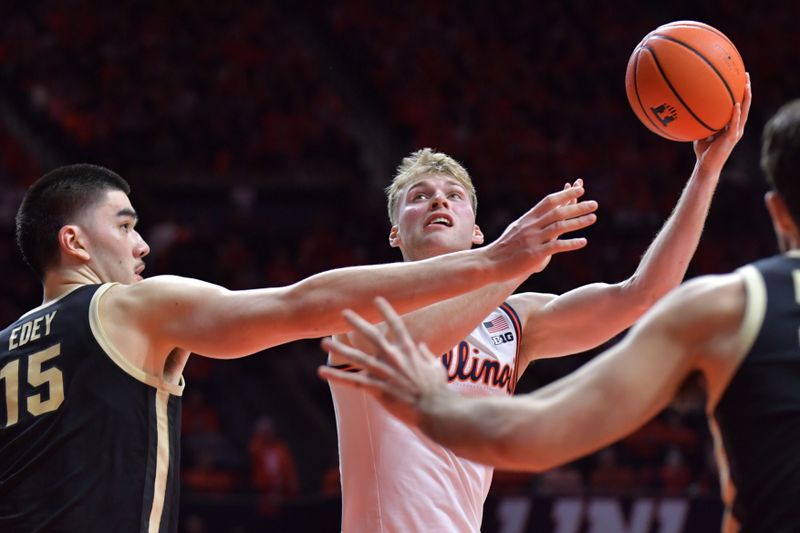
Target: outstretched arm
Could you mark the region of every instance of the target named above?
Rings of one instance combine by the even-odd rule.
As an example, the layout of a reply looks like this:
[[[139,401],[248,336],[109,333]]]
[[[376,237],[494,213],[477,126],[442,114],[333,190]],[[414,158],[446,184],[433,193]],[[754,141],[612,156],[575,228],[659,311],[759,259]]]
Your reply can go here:
[[[593,283],[556,297],[533,294],[515,296],[511,302],[522,316],[523,321],[532,323],[534,327],[526,327],[523,339],[523,361],[528,362],[537,358],[567,355],[587,350],[610,339],[630,326],[659,299],[681,282],[685,275],[690,261],[696,250],[721,171],[732,150],[743,134],[751,102],[751,89],[748,76],[743,103],[736,105],[731,121],[726,129],[711,138],[694,142],[697,162],[673,212],[645,253],[632,276],[617,284]]]
[[[407,423],[421,428],[429,437],[469,459],[507,469],[544,470],[598,449],[630,433],[665,407],[688,376],[696,371],[702,372],[711,388],[718,388],[721,380],[730,377],[730,367],[740,354],[741,346],[733,342],[743,318],[746,298],[743,285],[737,276],[705,277],[689,283],[654,307],[623,342],[593,360],[574,373],[532,394],[514,397],[468,398],[451,393],[446,387],[443,367],[431,357],[425,346],[415,343],[386,302],[380,303],[396,339],[390,342],[376,328],[349,313],[347,318],[379,347],[380,357],[371,357],[328,338],[322,346],[366,368],[368,372],[348,373],[325,367],[318,370],[323,377],[368,390],[392,413]]]
[[[401,312],[407,312],[491,283],[515,279],[540,269],[552,254],[579,248],[585,245],[585,239],[558,239],[563,233],[586,226],[594,220],[592,212],[596,206],[593,202],[570,203],[582,193],[582,188],[571,188],[552,195],[510,225],[500,238],[484,248],[454,253],[416,262],[344,268],[318,274],[288,287],[240,291],[232,291],[204,282],[169,276],[154,277],[129,286],[114,287],[101,301],[102,317],[110,317],[109,322],[132,330],[118,337],[125,338],[135,335],[148,340],[147,352],[155,357],[165,357],[175,347],[206,355],[221,357],[241,356],[292,340],[344,332],[348,326],[339,313],[342,308],[354,308],[375,322],[380,319],[371,302],[376,295],[385,294],[392,298]]]

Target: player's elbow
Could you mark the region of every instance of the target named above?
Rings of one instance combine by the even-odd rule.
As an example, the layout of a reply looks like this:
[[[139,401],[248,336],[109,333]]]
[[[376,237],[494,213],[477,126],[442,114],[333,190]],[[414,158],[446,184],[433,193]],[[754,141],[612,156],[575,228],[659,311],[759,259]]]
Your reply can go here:
[[[275,304],[281,308],[282,320],[299,330],[302,337],[318,337],[346,331],[347,328],[341,313],[342,309],[347,307],[341,300],[341,295],[315,282],[313,277],[303,281],[281,289],[275,292]]]
[[[630,316],[632,322],[640,317],[660,299],[667,294],[674,284],[658,284],[650,283],[634,274],[633,276],[622,282],[613,286],[618,293],[614,298],[618,304],[623,304],[625,309]]]

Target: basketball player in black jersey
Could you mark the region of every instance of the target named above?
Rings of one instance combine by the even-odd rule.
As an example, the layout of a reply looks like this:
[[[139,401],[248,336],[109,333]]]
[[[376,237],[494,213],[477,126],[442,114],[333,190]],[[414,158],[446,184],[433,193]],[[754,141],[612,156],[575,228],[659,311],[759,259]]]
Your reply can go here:
[[[319,372],[325,377],[368,389],[394,414],[464,457],[507,469],[544,470],[599,449],[632,432],[667,406],[684,382],[698,374],[707,392],[707,412],[716,446],[725,511],[722,527],[724,532],[800,532],[800,293],[800,99],[784,105],[764,128],[761,164],[771,188],[765,198],[783,253],[745,266],[730,274],[699,277],[678,288],[649,311],[624,340],[571,375],[527,396],[472,399],[448,393],[441,365],[422,344],[417,346],[386,302],[379,302],[397,340],[389,343],[379,330],[350,314],[349,319],[375,345],[379,360],[335,341],[325,341],[325,348],[369,369],[370,375],[340,372],[323,366]]]
[[[0,332],[0,532],[132,532],[177,530],[180,398],[184,386],[181,374],[190,352],[221,358],[239,357],[293,340],[346,331],[348,326],[338,311],[351,306],[377,319],[370,300],[379,293],[389,294],[401,309],[410,310],[498,281],[515,279],[543,268],[552,254],[583,247],[586,239],[558,239],[563,234],[592,224],[596,202],[578,201],[584,189],[576,187],[550,195],[508,228],[501,238],[485,248],[414,263],[347,268],[323,273],[286,287],[234,292],[199,280],[168,276],[141,279],[148,247],[136,229],[137,215],[129,200],[129,186],[119,175],[93,164],[58,168],[41,178],[28,191],[17,214],[17,239],[22,255],[43,282],[43,303]]]

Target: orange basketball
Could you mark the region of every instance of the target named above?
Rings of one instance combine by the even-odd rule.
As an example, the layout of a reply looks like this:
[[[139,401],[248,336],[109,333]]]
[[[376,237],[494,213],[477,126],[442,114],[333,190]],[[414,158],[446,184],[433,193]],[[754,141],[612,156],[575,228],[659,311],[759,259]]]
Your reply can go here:
[[[735,46],[723,33],[708,25],[692,21],[677,21],[659,27],[644,37],[632,53],[626,70],[626,89],[629,102],[640,121],[652,131],[665,138],[677,141],[691,141],[707,137],[723,128],[730,120],[735,103],[743,101],[746,80],[744,64]]]

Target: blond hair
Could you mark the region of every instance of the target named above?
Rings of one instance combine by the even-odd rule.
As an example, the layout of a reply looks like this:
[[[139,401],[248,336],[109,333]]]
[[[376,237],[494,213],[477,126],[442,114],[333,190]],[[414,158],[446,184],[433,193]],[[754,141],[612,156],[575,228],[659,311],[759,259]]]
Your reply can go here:
[[[387,205],[389,218],[392,224],[396,224],[396,210],[399,203],[401,193],[403,189],[421,175],[436,174],[450,176],[460,183],[469,195],[474,213],[477,209],[477,201],[476,190],[466,169],[454,159],[446,154],[435,151],[430,148],[423,148],[412,153],[402,160],[391,183],[385,190],[387,197]]]

